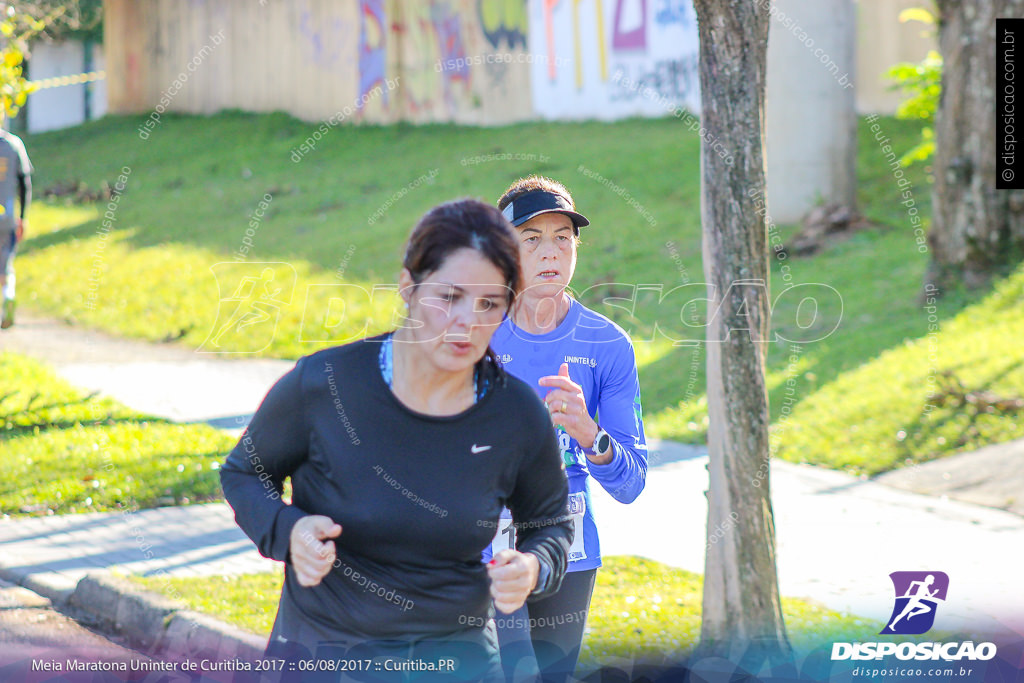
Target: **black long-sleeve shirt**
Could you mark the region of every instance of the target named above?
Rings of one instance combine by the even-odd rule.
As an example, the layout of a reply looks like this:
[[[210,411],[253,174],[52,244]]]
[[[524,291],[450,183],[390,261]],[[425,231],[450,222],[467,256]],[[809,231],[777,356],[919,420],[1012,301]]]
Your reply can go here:
[[[536,553],[547,579],[532,597],[545,597],[559,588],[573,531],[566,512],[567,486],[555,436],[546,411],[532,388],[482,362],[493,381],[487,393],[463,413],[441,418],[411,411],[394,396],[382,377],[377,360],[381,336],[305,356],[269,392],[220,472],[224,492],[238,523],[264,556],[288,563],[291,529],[304,514],[326,515],[344,528],[336,543],[337,562],[317,587],[301,587],[289,563],[272,640],[298,641],[310,647],[327,640],[419,639],[452,634],[483,625],[490,610],[489,581],[480,553],[492,540],[503,504],[523,526],[518,550]],[[280,499],[283,481],[291,476],[294,501],[289,506]]]

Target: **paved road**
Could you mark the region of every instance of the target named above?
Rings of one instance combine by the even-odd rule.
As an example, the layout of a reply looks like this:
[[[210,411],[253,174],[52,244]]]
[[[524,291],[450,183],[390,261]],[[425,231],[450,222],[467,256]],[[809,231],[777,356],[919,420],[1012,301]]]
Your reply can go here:
[[[145,657],[105,637],[87,629],[72,619],[52,609],[49,600],[25,589],[0,580],[0,681],[18,681],[45,680],[49,675],[31,672],[32,662],[65,662],[68,658],[80,661],[112,661],[149,660]]]

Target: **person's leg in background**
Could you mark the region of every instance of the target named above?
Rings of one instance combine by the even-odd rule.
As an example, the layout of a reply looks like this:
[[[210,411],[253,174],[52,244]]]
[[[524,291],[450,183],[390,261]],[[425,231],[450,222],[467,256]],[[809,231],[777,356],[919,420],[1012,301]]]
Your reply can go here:
[[[587,616],[594,587],[597,569],[567,573],[558,592],[549,598],[528,604],[531,639],[540,670],[543,683],[562,683],[570,678],[575,669],[579,654]]]
[[[531,641],[529,605],[525,605],[511,614],[504,614],[496,609],[494,618],[500,650],[502,668],[505,675],[506,683],[533,683],[538,678],[538,668]]]
[[[2,304],[0,304],[0,328],[5,329],[9,328],[14,322],[15,294],[15,276],[13,264],[16,247],[16,234],[13,230],[7,234],[0,233],[0,292],[2,292]]]

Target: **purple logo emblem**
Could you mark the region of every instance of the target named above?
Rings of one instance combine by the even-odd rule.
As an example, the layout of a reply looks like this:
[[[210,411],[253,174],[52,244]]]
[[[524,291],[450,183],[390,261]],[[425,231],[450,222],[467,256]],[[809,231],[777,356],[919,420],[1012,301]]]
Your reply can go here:
[[[893,611],[886,626],[879,634],[893,634],[910,635],[923,634],[932,628],[938,604],[945,601],[949,582],[948,574],[938,571],[900,571],[889,574],[895,589],[895,601]]]

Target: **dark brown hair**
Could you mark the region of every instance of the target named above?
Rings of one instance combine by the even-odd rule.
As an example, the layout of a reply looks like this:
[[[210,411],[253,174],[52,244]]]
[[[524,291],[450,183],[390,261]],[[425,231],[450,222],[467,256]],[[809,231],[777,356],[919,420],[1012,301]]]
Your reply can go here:
[[[514,229],[498,209],[484,202],[474,199],[460,199],[435,206],[422,217],[412,231],[406,246],[403,267],[408,270],[414,282],[418,285],[428,276],[442,267],[449,256],[460,249],[467,248],[477,251],[501,272],[508,290],[508,305],[510,310],[522,285],[518,241]],[[497,366],[501,365],[489,346],[486,354]]]

